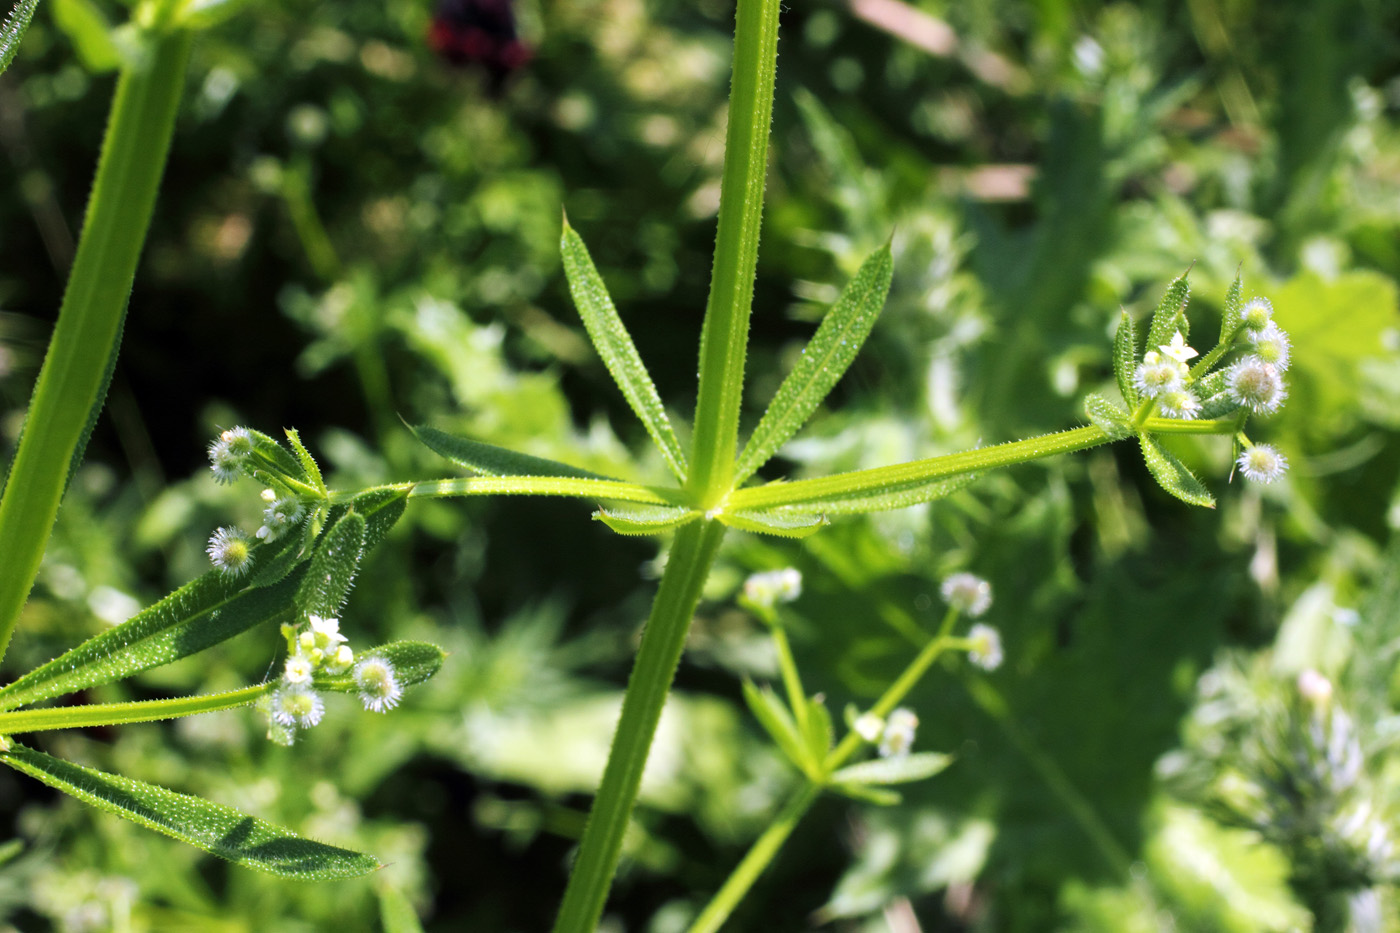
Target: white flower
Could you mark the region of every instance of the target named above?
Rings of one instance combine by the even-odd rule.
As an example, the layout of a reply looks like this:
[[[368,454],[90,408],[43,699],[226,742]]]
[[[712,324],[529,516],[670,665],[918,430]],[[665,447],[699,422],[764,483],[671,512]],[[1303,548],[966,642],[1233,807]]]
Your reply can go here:
[[[1242,451],[1238,459],[1237,463],[1243,475],[1252,482],[1270,483],[1282,476],[1288,465],[1286,457],[1270,444],[1256,444]]]
[[[885,725],[878,751],[881,757],[900,757],[907,755],[912,746],[919,721],[917,716],[913,711],[901,707],[891,713]]]
[[[1255,297],[1245,304],[1241,313],[1244,326],[1251,331],[1262,331],[1271,322],[1273,311],[1271,303],[1265,298]]]
[[[1184,364],[1199,354],[1185,343],[1185,339],[1179,330],[1173,336],[1170,343],[1166,345],[1160,345],[1159,349],[1163,355],[1179,363]]]
[[[283,679],[287,684],[305,684],[311,681],[314,670],[312,662],[304,655],[296,654],[287,658],[285,665]]]
[[[1163,360],[1154,352],[1148,352],[1144,358],[1144,362],[1138,365],[1134,371],[1133,382],[1139,393],[1146,398],[1156,398],[1163,393],[1176,390],[1182,387],[1186,373],[1183,364],[1168,360]]]
[[[386,712],[396,706],[403,692],[393,665],[386,659],[378,656],[371,656],[362,659],[354,668],[354,679],[359,692],[359,696],[366,709],[375,712]]]
[[[980,623],[971,627],[968,634],[968,639],[972,646],[969,650],[968,657],[972,663],[988,671],[996,670],[1003,661],[1003,649],[1000,633],[996,628]]]
[[[1333,687],[1329,679],[1316,670],[1309,668],[1299,674],[1297,680],[1297,687],[1301,696],[1310,703],[1320,706],[1326,705],[1331,699],[1333,692]]]
[[[226,576],[236,578],[242,576],[250,570],[252,565],[251,549],[246,535],[237,527],[221,527],[214,532],[209,541],[206,551],[213,565]]]
[[[877,715],[868,712],[857,717],[852,725],[853,731],[867,742],[874,743],[879,740],[884,730],[885,724],[884,720]]]
[[[1193,420],[1202,408],[1201,403],[1192,391],[1185,388],[1177,388],[1162,393],[1158,398],[1158,410],[1163,417],[1180,420]]]
[[[334,643],[345,643],[348,639],[339,632],[339,618],[325,618],[309,613],[310,632],[315,640],[316,647],[325,648]]]
[[[346,645],[340,645],[335,651],[327,655],[324,662],[324,668],[328,674],[340,674],[350,669],[354,659],[353,651]]]
[[[1254,354],[1260,359],[1272,365],[1281,373],[1287,370],[1291,359],[1290,340],[1287,334],[1273,321],[1269,321],[1261,331],[1251,332],[1251,339],[1254,349]]]
[[[319,694],[305,685],[289,685],[273,692],[270,713],[273,722],[284,727],[309,728],[319,724],[324,714],[324,703]]]
[[[744,582],[744,596],[750,603],[763,608],[769,608],[778,603],[790,603],[799,598],[802,588],[802,574],[795,568],[789,567],[776,570],[753,574]]]
[[[1257,414],[1270,414],[1278,409],[1287,395],[1284,383],[1277,367],[1256,356],[1248,356],[1234,364],[1227,372],[1227,385],[1230,398]]]
[[[950,576],[942,582],[940,589],[943,600],[951,607],[971,617],[978,617],[985,613],[992,603],[991,585],[987,581],[968,572],[960,572]]]

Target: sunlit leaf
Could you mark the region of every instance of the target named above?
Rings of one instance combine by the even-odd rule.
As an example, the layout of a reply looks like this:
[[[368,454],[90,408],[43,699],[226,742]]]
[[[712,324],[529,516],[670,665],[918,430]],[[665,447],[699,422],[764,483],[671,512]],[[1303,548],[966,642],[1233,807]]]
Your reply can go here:
[[[824,513],[771,510],[750,510],[724,513],[719,516],[719,521],[731,527],[750,532],[790,538],[805,538],[819,531],[829,523]]]
[[[981,477],[981,473],[965,473],[954,476],[929,480],[897,480],[887,483],[885,489],[879,490],[876,483],[876,491],[860,492],[786,503],[765,513],[777,516],[788,514],[795,516],[819,514],[826,515],[861,514],[870,512],[902,508],[944,498],[970,485]],[[742,514],[753,514],[745,510]]]
[[[878,758],[841,768],[831,776],[832,783],[863,785],[893,785],[914,782],[931,777],[946,769],[953,759],[950,755],[930,752]]]
[[[1169,344],[1177,331],[1181,332],[1184,338],[1189,336],[1189,326],[1184,313],[1189,296],[1189,282],[1185,273],[1170,283],[1153,316],[1145,350],[1156,350],[1162,345]]]
[[[860,784],[849,784],[833,783],[828,785],[831,789],[848,797],[879,806],[895,806],[901,803],[903,799],[900,793],[880,787]]]
[[[1116,381],[1123,398],[1130,408],[1135,408],[1140,401],[1133,377],[1137,362],[1136,337],[1136,329],[1131,315],[1125,310],[1120,313],[1120,321],[1115,337],[1113,353],[1113,362]]]
[[[356,576],[364,551],[366,519],[356,511],[349,511],[340,517],[319,541],[297,593],[296,604],[300,611],[328,618],[338,616]]]
[[[601,521],[614,531],[624,535],[653,535],[672,530],[700,517],[699,511],[679,506],[662,506],[620,509],[616,507],[600,509],[592,513],[595,519]]]
[[[327,491],[319,466],[301,441],[298,433],[295,429],[288,428],[284,431],[292,447],[304,473],[315,487],[323,493]]]
[[[102,12],[91,0],[53,0],[51,7],[54,23],[70,40],[84,68],[93,73],[102,73],[116,69],[122,62],[122,56],[111,34],[111,26]]]
[[[1126,438],[1134,433],[1129,414],[1100,394],[1095,393],[1085,397],[1085,411],[1091,422],[1100,428],[1112,439],[1116,440]]]
[[[0,74],[7,69],[15,56],[21,40],[28,27],[39,0],[19,0],[0,26]]]
[[[352,501],[353,510],[363,516],[366,520],[364,543],[365,552],[369,552],[383,540],[405,511],[408,499],[408,489],[399,486],[366,490],[356,495]]]
[[[742,452],[735,467],[735,484],[741,483],[755,472],[802,427],[849,367],[868,336],[883,307],[891,282],[893,261],[887,244],[868,258],[828,312],[792,371],[783,382]]]
[[[423,933],[423,929],[413,905],[399,889],[385,885],[378,888],[376,892],[379,900],[379,914],[384,933]]]
[[[1213,508],[1216,501],[1204,486],[1179,459],[1163,448],[1157,440],[1148,434],[1141,434],[1140,440],[1147,466],[1164,490],[1186,503]]]
[[[804,722],[803,737],[809,761],[822,762],[832,747],[833,729],[831,717],[822,700],[818,698],[806,699],[807,713]]]
[[[798,769],[806,773],[810,766],[805,743],[790,712],[784,703],[770,688],[757,686],[746,680],[743,686],[745,700],[754,716],[780,749]]]
[[[1223,309],[1220,342],[1225,345],[1231,343],[1243,323],[1242,314],[1242,279],[1238,272],[1227,292]]]
[[[112,682],[196,653],[265,622],[286,622],[293,616],[293,595],[300,580],[299,573],[273,586],[253,589],[214,570],[181,588],[125,622],[103,632],[0,689],[0,709],[11,709],[96,685]]]
[[[582,239],[565,220],[561,239],[561,254],[572,297],[594,346],[634,412],[642,422],[675,476],[684,482],[687,468],[685,456],[664,409],[654,384],[618,313]]]
[[[83,767],[13,743],[8,751],[0,753],[0,761],[88,804],[200,848],[244,867],[299,880],[334,880],[361,876],[382,867],[374,857],[309,840],[223,805],[147,783]]]

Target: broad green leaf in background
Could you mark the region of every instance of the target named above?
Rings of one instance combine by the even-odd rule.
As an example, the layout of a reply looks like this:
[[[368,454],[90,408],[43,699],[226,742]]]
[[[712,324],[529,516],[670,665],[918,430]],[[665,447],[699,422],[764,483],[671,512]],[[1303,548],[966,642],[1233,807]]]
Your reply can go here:
[[[1156,438],[1144,433],[1139,437],[1147,466],[1164,490],[1184,502],[1214,509],[1215,500],[1204,486],[1177,457],[1163,448]]]
[[[304,880],[334,880],[361,876],[382,867],[373,857],[309,840],[233,809],[201,798],[177,793],[158,786],[86,768],[13,743],[7,752],[0,753],[0,761],[92,806],[196,846],[239,865],[285,877]]]
[[[1137,361],[1136,339],[1136,329],[1131,315],[1125,310],[1120,312],[1120,321],[1115,337],[1113,352],[1113,363],[1116,380],[1125,403],[1131,408],[1136,408],[1140,401],[1133,377]]]
[[[684,483],[687,470],[686,458],[667,416],[654,384],[618,313],[582,239],[564,219],[560,249],[572,297],[594,346],[631,407],[646,428],[676,478]]]
[[[614,531],[624,535],[652,535],[672,530],[700,517],[699,511],[679,506],[643,506],[624,509],[614,507],[597,509],[592,516],[601,521]]]
[[[1187,274],[1183,274],[1169,284],[1153,315],[1145,350],[1156,350],[1162,345],[1169,344],[1177,331],[1181,332],[1184,338],[1189,337],[1188,322],[1184,312],[1189,296],[1189,285]]]
[[[297,608],[302,612],[328,618],[338,616],[356,576],[364,551],[366,519],[357,512],[351,511],[341,516],[322,538],[313,555],[296,597]]]
[[[8,68],[16,53],[21,40],[28,27],[39,0],[18,0],[0,27],[0,74]]]
[[[230,579],[213,569],[125,622],[94,637],[0,689],[0,709],[7,710],[96,685],[123,679],[141,671],[167,664],[210,647],[262,623],[288,621],[293,613],[293,596],[300,578],[296,575],[273,586],[251,589],[243,582]]]
[[[734,484],[739,485],[761,467],[788,440],[802,427],[849,367],[868,337],[882,309],[891,284],[893,264],[890,248],[887,244],[868,258],[828,312],[792,371],[783,382],[742,452],[735,467]]]

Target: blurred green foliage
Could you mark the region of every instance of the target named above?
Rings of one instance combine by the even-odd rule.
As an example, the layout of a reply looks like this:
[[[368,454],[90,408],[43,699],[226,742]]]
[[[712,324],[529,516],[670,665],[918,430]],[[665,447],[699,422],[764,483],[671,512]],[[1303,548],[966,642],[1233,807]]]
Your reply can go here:
[[[1268,830],[1293,812],[1277,801],[1244,819],[1210,790],[1230,773],[1254,776],[1304,710],[1295,678],[1310,667],[1330,678],[1359,735],[1373,822],[1394,840],[1396,597],[1386,543],[1400,524],[1400,122],[1396,3],[998,3],[795,6],[784,12],[772,175],[749,362],[751,413],[767,402],[820,314],[866,255],[894,233],[895,281],[882,321],[825,412],[763,474],[830,472],[943,453],[1077,424],[1086,392],[1113,392],[1109,353],[1120,306],[1143,317],[1167,282],[1191,265],[1193,323],[1205,344],[1237,268],[1295,339],[1290,402],[1266,429],[1294,466],[1279,487],[1227,486],[1229,446],[1185,438],[1172,449],[1217,489],[1218,510],[1189,510],[1156,490],[1134,450],[1112,448],[991,476],[940,504],[839,522],[800,544],[734,535],[711,582],[657,744],[607,929],[678,931],[719,884],[795,780],[743,709],[739,679],[776,673],[762,628],[732,603],[748,571],[793,564],[806,580],[790,631],[805,683],[835,709],[869,702],[911,656],[910,632],[936,625],[938,579],[966,567],[992,580],[1008,663],[990,676],[943,664],[912,699],[923,720],[917,746],[956,754],[956,764],[890,811],[825,800],[734,917],[733,930],[884,929],[885,913],[907,909],[935,930],[1235,930],[1347,929],[1320,906],[1362,898],[1384,930],[1397,921],[1389,860],[1360,882],[1318,870],[1303,842]],[[216,426],[299,427],[342,487],[442,471],[398,417],[617,475],[646,443],[573,317],[556,253],[562,207],[583,234],[666,404],[689,413],[721,158],[731,8],[715,2],[520,2],[515,13],[535,57],[495,95],[483,74],[444,65],[427,48],[428,3],[246,4],[199,43],[106,417],[71,489],[5,671],[22,672],[201,572],[207,532],[254,506],[207,479],[202,448]],[[322,840],[371,851],[390,866],[372,879],[309,887],[251,875],[0,774],[0,818],[21,846],[0,852],[0,910],[15,929],[367,930],[408,902],[430,930],[536,930],[548,924],[601,762],[657,566],[652,543],[614,537],[574,504],[517,500],[416,503],[364,568],[344,623],[371,640],[426,637],[453,652],[446,667],[390,720],[335,715],[291,750],[270,746],[251,712],[47,738],[41,745],[68,758],[234,805]],[[12,444],[71,254],[122,42],[117,4],[55,0],[41,9],[0,89],[0,142],[11,181],[0,203],[0,380],[6,444]],[[269,638],[244,636],[215,652],[101,692],[101,701],[234,687],[262,677],[272,660]],[[925,16],[940,17],[958,41],[952,53],[930,54]]]

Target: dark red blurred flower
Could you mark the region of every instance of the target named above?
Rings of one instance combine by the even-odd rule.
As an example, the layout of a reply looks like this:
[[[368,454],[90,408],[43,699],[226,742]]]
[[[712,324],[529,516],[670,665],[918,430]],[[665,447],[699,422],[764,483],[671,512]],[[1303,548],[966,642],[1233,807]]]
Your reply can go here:
[[[507,77],[529,61],[534,51],[518,38],[510,0],[440,0],[430,27],[427,39],[430,48],[452,64],[462,66],[480,66],[490,77],[493,90],[499,90]]]

